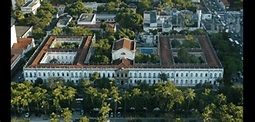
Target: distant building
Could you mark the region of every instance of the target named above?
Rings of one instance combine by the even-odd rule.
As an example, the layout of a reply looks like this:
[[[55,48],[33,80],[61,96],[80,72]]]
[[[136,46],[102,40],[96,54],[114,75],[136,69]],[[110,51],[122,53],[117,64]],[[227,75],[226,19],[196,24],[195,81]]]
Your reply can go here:
[[[30,50],[34,47],[35,47],[34,39],[32,38],[18,38],[17,42],[12,45],[11,52],[11,75],[13,75],[16,71],[17,69],[22,68],[20,67],[23,62],[24,64],[24,54]]]
[[[157,30],[157,12],[156,10],[153,10],[149,11],[144,11],[143,16],[144,17],[143,22],[143,30],[147,32],[149,32],[149,30]]]
[[[96,14],[96,22],[101,22],[114,23],[116,22],[115,17],[117,16],[114,14]]]
[[[57,7],[57,11],[58,15],[60,15],[64,13],[66,7],[64,6],[66,5],[58,5]]]
[[[71,21],[72,19],[73,18],[69,15],[67,14],[65,15],[60,17],[58,21],[56,26],[59,27],[64,28],[62,27],[67,27]]]
[[[79,25],[92,24],[96,24],[96,14],[90,14],[84,13],[80,15],[77,21],[78,26]]]
[[[41,6],[40,1],[41,0],[31,0],[27,2],[21,7],[21,8],[22,13],[24,14],[31,13],[36,14],[37,13],[37,9]]]

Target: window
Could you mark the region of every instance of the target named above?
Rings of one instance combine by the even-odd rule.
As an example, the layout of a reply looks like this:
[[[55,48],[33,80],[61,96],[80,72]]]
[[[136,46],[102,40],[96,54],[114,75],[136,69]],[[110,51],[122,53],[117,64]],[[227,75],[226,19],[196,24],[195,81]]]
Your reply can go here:
[[[146,73],[144,73],[144,77],[146,77]]]
[[[181,77],[183,77],[183,73],[181,73]]]
[[[151,77],[151,73],[148,73],[148,77],[150,78]]]
[[[188,73],[186,73],[186,77],[188,77]]]
[[[198,75],[198,73],[196,73],[195,76],[196,78]]]
[[[64,73],[62,73],[62,76],[64,76]]]
[[[193,77],[193,73],[191,73],[191,77]]]
[[[43,72],[43,76],[46,76],[45,72],[44,74]]]
[[[178,77],[178,73],[176,73],[176,77]]]
[[[200,77],[203,77],[203,73],[202,74],[201,72]]]

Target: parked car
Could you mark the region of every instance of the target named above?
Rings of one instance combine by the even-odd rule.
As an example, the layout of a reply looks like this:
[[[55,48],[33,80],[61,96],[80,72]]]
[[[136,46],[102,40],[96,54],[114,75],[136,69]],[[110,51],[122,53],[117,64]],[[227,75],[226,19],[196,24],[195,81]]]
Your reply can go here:
[[[27,118],[31,115],[28,113],[29,112],[25,113],[25,117]]]

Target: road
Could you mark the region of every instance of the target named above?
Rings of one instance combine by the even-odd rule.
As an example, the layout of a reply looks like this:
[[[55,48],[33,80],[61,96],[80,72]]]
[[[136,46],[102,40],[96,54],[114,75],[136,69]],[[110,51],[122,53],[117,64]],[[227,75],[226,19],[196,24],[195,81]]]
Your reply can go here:
[[[27,119],[31,122],[49,122],[50,120],[49,116],[46,116],[42,115],[39,117],[35,117],[35,116],[33,113],[29,118],[25,118],[24,115],[21,115],[21,117],[16,117],[19,119]],[[138,120],[142,120],[142,122],[163,122],[161,121],[165,119],[166,118],[160,117],[153,117],[143,118],[140,117],[136,119]],[[109,118],[110,120],[110,122],[127,122],[131,120],[134,120],[134,117],[129,117],[123,118],[125,117],[121,117],[119,118]],[[73,122],[80,122],[78,121],[80,117],[81,117],[80,112],[73,112],[73,114],[72,118]],[[188,121],[192,121],[201,122],[203,121],[199,118],[187,118],[184,120]],[[93,120],[97,119],[91,117],[88,119]],[[63,118],[61,118],[60,121],[63,122]]]

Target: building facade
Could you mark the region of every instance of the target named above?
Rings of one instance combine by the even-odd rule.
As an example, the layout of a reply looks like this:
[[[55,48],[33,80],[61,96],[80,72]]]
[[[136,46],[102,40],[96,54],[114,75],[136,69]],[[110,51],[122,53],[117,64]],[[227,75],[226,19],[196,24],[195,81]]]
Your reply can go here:
[[[101,78],[105,77],[116,81],[118,85],[125,86],[135,86],[142,82],[144,82],[150,85],[159,82],[173,82],[177,86],[194,86],[200,83],[207,83],[218,84],[217,80],[222,78],[224,70],[215,53],[207,37],[205,36],[199,36],[197,37],[201,44],[201,49],[192,50],[201,54],[206,61],[201,64],[178,64],[173,62],[173,56],[177,48],[173,49],[171,46],[171,40],[177,38],[183,38],[176,36],[159,36],[158,49],[158,54],[160,58],[160,63],[152,64],[140,64],[135,62],[136,59],[123,57],[123,54],[117,54],[117,58],[114,58],[111,64],[103,65],[92,65],[85,61],[92,55],[90,46],[95,42],[95,36],[55,36],[49,35],[43,41],[27,63],[26,64],[23,69],[25,79],[34,82],[38,78],[42,78],[46,83],[49,78],[63,78],[64,81],[70,81],[74,83],[78,83],[80,79],[89,79],[93,73],[99,73]],[[59,42],[72,42],[74,39],[78,45],[78,48],[70,49],[59,49],[53,46],[56,40],[63,40]],[[117,49],[126,53],[129,51],[121,49],[126,49],[126,45],[131,44],[130,41],[125,42],[121,39],[116,41],[115,44],[121,41],[123,41]],[[161,74],[165,73],[168,76],[167,81],[162,81]],[[135,50],[136,46],[134,44],[132,48],[127,48]],[[52,59],[58,60],[52,64]],[[113,45],[113,56],[114,54],[114,49],[116,45]]]

